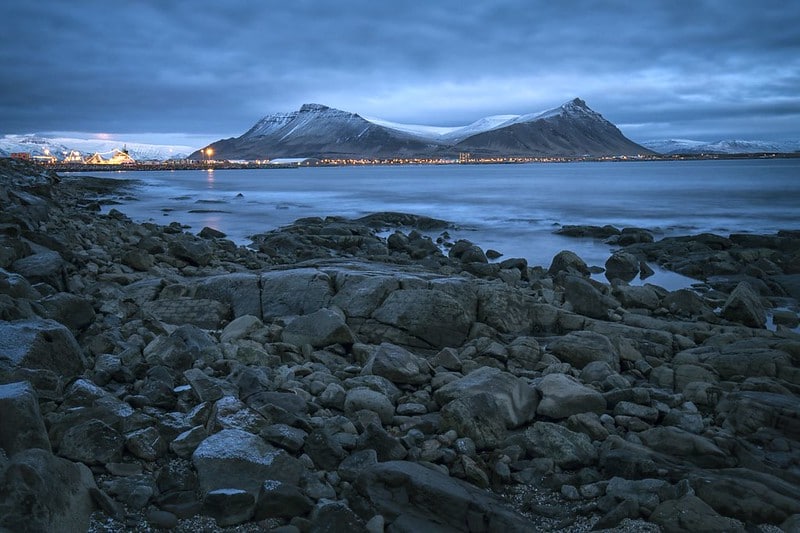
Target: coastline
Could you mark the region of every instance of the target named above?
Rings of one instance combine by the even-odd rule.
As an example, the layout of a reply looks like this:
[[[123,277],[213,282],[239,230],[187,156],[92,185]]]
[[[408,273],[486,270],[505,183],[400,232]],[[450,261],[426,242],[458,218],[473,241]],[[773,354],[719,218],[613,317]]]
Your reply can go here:
[[[613,281],[600,284],[575,254],[559,253],[547,269],[514,257],[490,262],[485,251],[467,241],[446,242],[448,252],[421,233],[444,222],[412,215],[383,213],[359,219],[311,218],[254,237],[253,249],[242,248],[208,227],[192,235],[179,224],[137,224],[115,210],[99,215],[101,201],[118,185],[101,180],[62,180],[33,166],[2,161],[2,269],[0,273],[0,410],[11,425],[0,429],[1,525],[12,529],[27,520],[62,520],[98,531],[147,525],[187,530],[197,526],[292,527],[305,532],[327,522],[357,530],[434,525],[464,530],[476,520],[489,528],[577,531],[618,526],[637,532],[677,523],[688,529],[796,526],[800,521],[800,338],[796,312],[781,313],[775,331],[766,330],[766,307],[797,295],[800,233],[789,231],[773,235],[701,235],[655,240],[641,232],[617,230],[619,249],[605,266]],[[644,259],[705,280],[703,292],[629,285],[621,279],[640,273]],[[31,516],[24,499],[45,497],[17,477],[23,462],[63,491],[48,514]],[[443,504],[436,509],[412,495],[425,493]],[[404,502],[384,496],[399,486],[409,497]],[[56,473],[72,471],[68,489]]]

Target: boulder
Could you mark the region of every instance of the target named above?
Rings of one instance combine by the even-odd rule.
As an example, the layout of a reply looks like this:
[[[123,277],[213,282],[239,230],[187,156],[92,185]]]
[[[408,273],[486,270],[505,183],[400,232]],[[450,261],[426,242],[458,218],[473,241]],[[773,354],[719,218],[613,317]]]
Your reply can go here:
[[[548,374],[539,380],[536,385],[536,389],[542,397],[536,410],[537,414],[555,419],[564,419],[576,414],[591,412],[602,413],[606,410],[606,401],[602,394],[596,390],[585,386],[574,378],[564,374]]]
[[[664,533],[684,533],[688,531],[700,531],[710,533],[730,533],[739,532],[743,533],[746,531],[742,524],[738,521],[721,515],[699,498],[693,495],[688,494],[676,500],[668,500],[661,503],[655,508],[650,516],[649,521],[659,525]]]
[[[342,313],[329,308],[324,308],[302,316],[291,321],[282,331],[282,341],[299,346],[308,344],[316,348],[320,348],[335,344],[352,345],[355,340],[353,333],[347,325]]]
[[[195,297],[201,299],[215,300],[228,305],[232,310],[234,318],[246,315],[251,315],[262,318],[261,288],[258,275],[246,273],[234,273],[217,276],[213,276],[205,278],[195,286]]]
[[[91,419],[70,427],[66,430],[56,444],[58,455],[79,462],[91,465],[98,465],[117,462],[121,459],[125,441],[124,437],[115,429],[102,421],[95,419]]]
[[[354,504],[371,514],[382,514],[390,525],[388,530],[413,531],[530,531],[530,521],[507,506],[503,500],[487,491],[417,463],[401,461],[391,461],[372,465],[363,470],[355,482]],[[414,529],[402,529],[393,527],[402,523],[414,523]]]
[[[238,429],[225,429],[205,439],[192,454],[192,462],[197,471],[199,483],[203,494],[219,489],[241,489],[257,496],[265,480],[274,480],[297,485],[304,469],[299,461],[282,450],[274,448],[255,435]]]
[[[613,294],[621,303],[623,307],[630,309],[640,309],[655,310],[661,306],[661,300],[658,293],[653,287],[648,285],[640,286],[635,286],[619,285],[613,288]]]
[[[558,424],[540,421],[527,428],[524,433],[524,441],[529,455],[536,457],[544,457],[552,459],[557,466],[566,469],[575,469],[585,466],[590,466],[597,462],[598,454],[587,434],[572,431]]]
[[[66,290],[67,286],[66,277],[66,266],[67,264],[59,253],[55,251],[43,251],[17,260],[13,262],[10,268],[13,271],[25,277],[29,282],[34,283],[40,282],[45,283],[60,291]]]
[[[663,427],[656,427],[643,431],[638,434],[643,444],[662,453],[685,460],[704,468],[723,468],[730,465],[731,459],[726,452],[721,449],[711,440],[700,435],[694,434],[673,426],[665,426]]]
[[[290,519],[297,516],[303,516],[310,512],[313,507],[312,501],[296,486],[273,480],[263,482],[258,498],[254,518],[259,521],[266,518],[277,517]]]
[[[263,323],[258,317],[251,315],[241,315],[233,320],[224,328],[220,334],[220,343],[232,342],[244,338],[251,333],[264,327]]]
[[[384,341],[369,358],[362,369],[362,375],[374,375],[383,377],[396,384],[421,384],[430,381],[430,367],[425,359],[415,355],[404,348]]]
[[[719,470],[712,474],[701,474],[694,480],[693,485],[697,496],[720,514],[753,524],[780,524],[791,516],[800,513],[800,491],[797,484],[785,481],[765,473],[742,468]]]
[[[758,391],[740,391],[728,394],[717,404],[716,411],[722,427],[730,430],[739,435],[745,436],[755,433],[763,428],[773,428],[792,440],[800,440],[800,400],[797,396]]]
[[[392,292],[378,309],[374,312],[372,318],[379,324],[372,328],[372,336],[390,335],[395,343],[426,348],[442,348],[448,346],[461,346],[466,339],[472,324],[471,317],[460,303],[455,298],[440,290],[410,289]]]
[[[5,451],[6,456],[10,457],[19,452],[29,448],[38,448],[51,452],[51,447],[44,421],[40,412],[37,393],[29,382],[15,382],[0,386],[0,448]]]
[[[229,305],[215,300],[185,297],[166,298],[145,302],[142,306],[145,311],[151,314],[161,321],[168,324],[179,325],[189,324],[199,328],[208,329],[220,329],[231,317],[231,310]]]
[[[602,293],[587,280],[576,276],[568,276],[565,282],[565,298],[571,305],[574,312],[591,318],[604,319],[608,319],[610,311],[616,309],[621,304],[613,298]]]
[[[46,317],[57,321],[65,325],[73,332],[77,332],[86,328],[95,320],[95,312],[91,301],[87,299],[73,294],[61,292],[39,300],[39,304],[43,306],[46,311]]]
[[[395,412],[395,407],[389,398],[383,394],[365,387],[358,387],[348,390],[346,396],[344,403],[344,409],[345,413],[351,415],[362,409],[366,409],[377,414],[383,424],[388,424],[391,422]]]
[[[214,254],[213,248],[207,242],[189,235],[181,235],[169,241],[168,250],[171,255],[188,263],[194,266],[202,267],[206,266],[212,261]]]
[[[634,255],[627,252],[619,251],[612,254],[606,262],[605,265],[606,270],[605,275],[608,280],[619,279],[626,281],[630,281],[634,279],[639,272],[639,259]]]
[[[538,397],[535,390],[523,380],[511,374],[492,367],[482,367],[455,381],[451,382],[436,390],[433,397],[441,407],[455,400],[481,394],[487,395],[493,398],[496,409],[494,416],[500,419],[506,428],[516,428],[528,422],[534,418],[538,401]]]
[[[85,369],[85,360],[81,349],[71,332],[63,325],[50,319],[31,319],[10,322],[0,321],[0,379],[9,374],[16,368],[49,370],[65,378],[75,377]]]
[[[498,414],[502,409],[496,397],[487,392],[479,392],[457,398],[445,404],[440,411],[441,419],[440,426],[442,430],[453,430],[459,435],[472,439],[478,449],[494,449],[507,437],[507,427],[505,422]]]
[[[336,277],[337,292],[330,302],[342,310],[348,318],[369,318],[372,314],[392,292],[400,288],[400,283],[397,277],[385,275],[378,275],[347,272],[339,272]]]
[[[308,314],[328,306],[333,294],[332,281],[327,274],[316,269],[308,268],[299,268],[291,270],[266,272],[261,275],[260,282],[261,288],[262,312],[261,319],[267,321],[277,317]]]
[[[575,331],[556,339],[549,344],[548,349],[562,361],[568,363],[576,369],[582,369],[591,362],[604,362],[611,366],[616,372],[620,370],[620,358],[617,351],[605,335],[589,331]]]
[[[92,473],[86,466],[53,456],[50,452],[37,448],[30,448],[14,455],[0,476],[0,531],[38,531],[52,533],[64,531],[88,531],[93,507],[91,491],[97,489]]]
[[[758,294],[747,281],[741,281],[730,295],[723,306],[721,313],[722,317],[733,322],[737,322],[749,327],[760,328],[765,327],[766,321],[766,313]]]
[[[563,250],[554,256],[548,271],[548,275],[555,276],[562,272],[569,274],[576,274],[588,277],[591,273],[585,262],[576,254],[568,250]]]

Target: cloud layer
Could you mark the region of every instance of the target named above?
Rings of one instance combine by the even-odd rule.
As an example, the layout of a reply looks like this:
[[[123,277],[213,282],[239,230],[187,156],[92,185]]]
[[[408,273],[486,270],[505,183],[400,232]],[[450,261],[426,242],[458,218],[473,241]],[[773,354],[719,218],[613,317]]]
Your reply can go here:
[[[666,137],[790,139],[800,137],[800,3],[766,0],[640,2],[575,0],[568,2],[505,0],[489,2],[441,1],[390,3],[361,0],[270,2],[186,0],[145,0],[115,4],[93,0],[78,2],[48,1],[16,2],[4,8],[7,27],[0,35],[0,133],[43,131],[185,134],[211,138],[239,135],[266,113],[294,110],[305,102],[316,102],[394,121],[456,126],[490,114],[530,112],[552,107],[578,95],[635,140]]]

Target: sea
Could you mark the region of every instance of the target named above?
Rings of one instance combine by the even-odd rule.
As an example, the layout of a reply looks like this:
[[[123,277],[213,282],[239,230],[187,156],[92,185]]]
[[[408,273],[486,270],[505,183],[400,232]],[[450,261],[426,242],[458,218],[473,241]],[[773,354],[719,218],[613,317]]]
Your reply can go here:
[[[553,256],[562,250],[573,250],[591,266],[603,266],[614,248],[600,240],[571,238],[553,234],[561,225],[606,225],[645,228],[658,238],[707,232],[725,235],[732,233],[773,233],[781,229],[800,229],[800,158],[792,159],[700,160],[541,163],[484,165],[424,165],[316,167],[264,169],[92,172],[92,176],[135,180],[131,194],[120,197],[114,207],[136,221],[166,224],[176,221],[196,232],[207,226],[219,230],[239,244],[250,244],[249,236],[287,225],[302,217],[341,216],[355,218],[375,212],[392,211],[424,215],[448,221],[453,227],[447,230],[451,240],[467,239],[487,250],[492,249],[504,254],[501,258],[525,257],[531,265],[549,266]],[[652,277],[632,283],[653,283],[671,290],[690,286],[697,281],[650,265],[657,271]],[[429,233],[435,240],[441,231]]]

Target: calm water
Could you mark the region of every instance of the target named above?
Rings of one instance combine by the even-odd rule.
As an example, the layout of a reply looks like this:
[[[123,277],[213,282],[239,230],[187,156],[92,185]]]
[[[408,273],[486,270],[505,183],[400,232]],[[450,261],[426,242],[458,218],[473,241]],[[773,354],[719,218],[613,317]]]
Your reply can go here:
[[[254,170],[180,171],[91,173],[98,176],[141,180],[135,199],[116,207],[135,220],[166,224],[176,220],[199,232],[205,225],[218,229],[239,243],[249,243],[248,236],[287,224],[301,217],[335,215],[354,217],[379,211],[400,211],[446,219],[458,227],[450,232],[452,238],[468,238],[485,249],[492,248],[510,257],[525,257],[533,265],[548,266],[553,255],[563,249],[573,250],[591,265],[603,265],[611,249],[597,240],[564,238],[551,233],[560,224],[585,224],[645,227],[661,236],[706,232],[722,233],[741,232],[767,233],[800,227],[800,159],[771,160],[529,164],[524,165],[357,167]],[[662,272],[647,280],[671,288],[687,285],[691,280]]]

